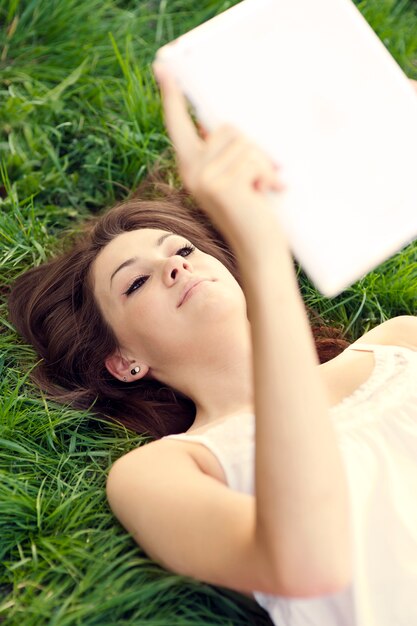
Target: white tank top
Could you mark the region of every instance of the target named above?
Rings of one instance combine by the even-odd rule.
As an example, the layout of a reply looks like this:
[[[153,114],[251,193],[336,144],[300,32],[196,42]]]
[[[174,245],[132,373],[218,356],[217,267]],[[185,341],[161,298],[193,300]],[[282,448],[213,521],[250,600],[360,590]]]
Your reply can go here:
[[[397,346],[358,343],[350,345],[347,349],[373,352],[375,360],[373,371],[367,381],[341,402],[329,410],[337,436],[348,479],[351,507],[354,572],[351,586],[340,593],[305,599],[297,599],[261,593],[254,590],[254,597],[267,611],[276,626],[417,626],[417,351]],[[224,471],[228,485],[233,490],[254,495],[254,441],[255,419],[253,414],[240,414],[228,418],[213,426],[202,435],[180,434],[168,437],[203,443],[216,456]]]

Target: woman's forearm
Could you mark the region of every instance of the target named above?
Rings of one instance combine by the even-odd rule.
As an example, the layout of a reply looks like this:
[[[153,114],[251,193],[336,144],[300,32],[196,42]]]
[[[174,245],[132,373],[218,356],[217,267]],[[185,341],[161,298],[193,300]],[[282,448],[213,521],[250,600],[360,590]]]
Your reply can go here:
[[[322,593],[347,583],[350,576],[349,510],[346,478],[329,412],[327,393],[318,370],[318,360],[305,308],[298,289],[292,259],[278,228],[266,220],[263,228],[259,226],[250,243],[235,248],[242,274],[253,336],[256,427],[256,451],[255,476],[258,538],[276,564],[278,579],[291,590],[300,588],[300,592]]]
[[[345,582],[349,575],[349,509],[345,475],[330,417],[327,396],[317,368],[318,362],[308,322],[298,290],[291,257],[270,204],[264,196],[264,191],[283,189],[276,175],[276,168],[269,158],[235,129],[227,125],[219,127],[203,141],[197,135],[186,108],[185,100],[171,76],[160,66],[156,66],[164,104],[166,124],[175,147],[180,173],[186,186],[235,251],[243,279],[253,336],[256,427],[256,538],[260,552],[278,582],[277,588],[313,593],[324,592]]]

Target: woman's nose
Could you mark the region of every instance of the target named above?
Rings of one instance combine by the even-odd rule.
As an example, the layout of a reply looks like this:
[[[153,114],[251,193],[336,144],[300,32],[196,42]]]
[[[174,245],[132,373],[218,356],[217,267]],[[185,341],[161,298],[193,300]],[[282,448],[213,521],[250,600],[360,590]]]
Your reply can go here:
[[[163,278],[165,283],[169,285],[176,282],[180,278],[183,273],[192,273],[193,270],[190,261],[186,258],[177,255],[168,258],[163,271]]]

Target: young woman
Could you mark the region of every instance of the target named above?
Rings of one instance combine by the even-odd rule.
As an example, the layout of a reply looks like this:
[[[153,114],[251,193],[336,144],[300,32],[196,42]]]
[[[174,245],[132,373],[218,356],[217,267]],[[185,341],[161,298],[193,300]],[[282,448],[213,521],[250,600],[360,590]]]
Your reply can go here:
[[[126,424],[139,424],[156,440],[129,453],[115,463],[108,478],[108,498],[115,515],[150,556],[170,570],[251,595],[267,610],[276,625],[361,626],[409,625],[417,623],[417,605],[414,600],[417,576],[417,317],[399,316],[373,329],[332,360],[320,364],[287,243],[264,193],[268,190],[282,191],[278,170],[266,156],[232,127],[222,127],[202,140],[189,117],[184,99],[163,67],[155,67],[162,93],[167,128],[175,148],[181,177],[207,217],[175,202],[134,200],[114,208],[89,229],[83,240],[66,254],[21,276],[10,298],[11,319],[44,360],[37,373],[39,384],[57,397],[86,407],[93,402],[103,414],[124,415]]]

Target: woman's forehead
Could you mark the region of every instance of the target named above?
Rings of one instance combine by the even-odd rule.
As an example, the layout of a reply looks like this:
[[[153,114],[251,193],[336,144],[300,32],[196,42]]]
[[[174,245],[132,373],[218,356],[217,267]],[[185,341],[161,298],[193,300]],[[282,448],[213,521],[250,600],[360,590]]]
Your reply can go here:
[[[160,229],[143,228],[124,232],[117,235],[105,246],[102,249],[97,257],[104,256],[112,256],[115,254],[124,254],[129,249],[138,245],[145,246],[160,245],[160,241],[162,237],[173,234],[172,231]]]
[[[165,240],[175,234],[168,230],[148,228],[143,228],[120,233],[100,250],[92,265],[92,277],[106,273],[112,274],[120,264],[128,263],[129,259],[142,257],[148,249],[150,251],[162,245]]]

